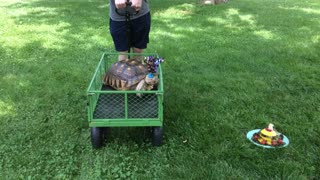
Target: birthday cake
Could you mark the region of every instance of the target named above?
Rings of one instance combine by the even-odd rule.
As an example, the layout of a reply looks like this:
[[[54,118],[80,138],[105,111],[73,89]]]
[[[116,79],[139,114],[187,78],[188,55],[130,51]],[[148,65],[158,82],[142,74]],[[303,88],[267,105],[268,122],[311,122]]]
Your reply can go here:
[[[284,136],[274,129],[274,125],[270,123],[268,127],[261,130],[253,134],[252,139],[255,142],[262,145],[273,146],[281,146],[285,144],[285,143],[283,140]]]

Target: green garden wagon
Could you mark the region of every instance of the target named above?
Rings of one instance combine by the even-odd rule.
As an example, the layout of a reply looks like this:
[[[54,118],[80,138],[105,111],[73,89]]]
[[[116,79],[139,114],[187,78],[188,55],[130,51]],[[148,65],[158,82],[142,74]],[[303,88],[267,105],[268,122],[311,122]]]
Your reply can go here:
[[[157,85],[153,90],[147,91],[139,91],[131,90],[123,91],[115,90],[108,86],[104,85],[103,80],[104,75],[111,65],[117,61],[118,57],[118,53],[111,53],[105,52],[102,56],[95,70],[94,74],[87,90],[88,106],[88,116],[89,126],[91,129],[91,141],[93,148],[100,148],[103,144],[108,133],[105,132],[111,127],[150,127],[152,134],[152,144],[159,147],[162,143],[163,133],[163,95],[164,91],[161,65],[159,65],[158,72],[159,83]],[[157,54],[135,54],[131,53],[127,55],[131,57],[135,55],[159,57]],[[138,92],[141,96],[137,96]]]

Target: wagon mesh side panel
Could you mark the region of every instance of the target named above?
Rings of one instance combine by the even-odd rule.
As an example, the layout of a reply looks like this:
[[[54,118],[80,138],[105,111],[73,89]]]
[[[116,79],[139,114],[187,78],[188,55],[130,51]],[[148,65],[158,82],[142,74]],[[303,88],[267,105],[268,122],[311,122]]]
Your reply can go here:
[[[158,98],[156,94],[152,93],[145,93],[140,97],[135,94],[129,93],[127,96],[127,107],[128,119],[145,118],[158,118]],[[113,93],[102,93],[99,97],[93,116],[94,119],[125,119],[125,94]],[[103,89],[109,89],[111,88],[103,86]]]
[[[95,109],[93,117],[95,118],[93,119],[110,119],[125,118],[125,109],[124,98],[124,94],[100,94],[99,101],[98,99],[97,105]]]
[[[157,118],[158,116],[158,104],[157,97],[156,95],[152,93],[153,94],[144,94],[142,95],[144,96],[140,97],[135,94],[129,94],[128,97],[128,117],[131,118]]]

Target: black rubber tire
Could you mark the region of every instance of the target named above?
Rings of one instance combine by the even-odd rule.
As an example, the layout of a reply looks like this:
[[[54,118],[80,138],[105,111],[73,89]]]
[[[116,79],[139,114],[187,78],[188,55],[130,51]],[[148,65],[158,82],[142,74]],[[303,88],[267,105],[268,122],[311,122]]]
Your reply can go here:
[[[103,139],[103,143],[105,143],[109,141],[110,139],[111,128],[109,127],[103,127],[102,130]]]
[[[159,127],[153,127],[152,130],[152,142],[153,146],[160,146],[162,145],[163,135],[163,127],[157,126]]]
[[[94,149],[98,149],[102,147],[103,143],[103,129],[99,127],[92,127],[91,130],[91,140],[92,146]]]

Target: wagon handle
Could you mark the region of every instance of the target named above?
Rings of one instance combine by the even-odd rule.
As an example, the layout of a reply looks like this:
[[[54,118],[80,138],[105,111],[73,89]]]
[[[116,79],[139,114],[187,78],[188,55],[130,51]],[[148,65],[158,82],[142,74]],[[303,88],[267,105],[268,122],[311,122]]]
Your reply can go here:
[[[134,11],[136,10],[131,7],[132,3],[133,2],[131,2],[128,0],[127,0],[126,5],[126,7],[125,8],[120,10],[116,8],[115,7],[115,11],[118,15],[123,16],[129,17],[133,15],[135,15],[139,13],[139,11]]]
[[[139,13],[139,11],[134,11],[136,10],[131,7],[132,4],[133,3],[128,0],[126,2],[126,7],[123,9],[121,11],[116,8],[115,7],[115,11],[118,15],[122,16],[126,16],[125,17],[127,29],[126,31],[127,35],[128,53],[130,53],[130,51],[132,42],[131,33],[131,19],[130,17]],[[128,59],[129,57],[131,55],[128,55]]]

